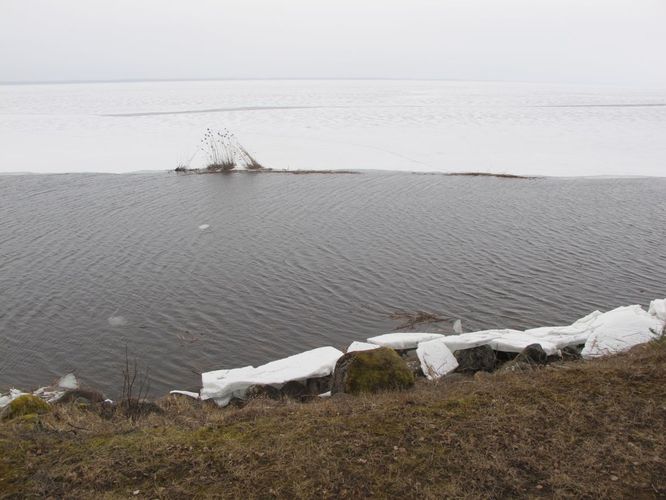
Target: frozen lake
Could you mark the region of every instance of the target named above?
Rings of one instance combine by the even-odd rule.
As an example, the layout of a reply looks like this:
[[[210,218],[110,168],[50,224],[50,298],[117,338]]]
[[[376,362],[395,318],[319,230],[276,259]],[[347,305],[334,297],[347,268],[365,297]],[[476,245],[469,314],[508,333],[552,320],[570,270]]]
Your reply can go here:
[[[0,85],[0,172],[121,172],[174,169],[179,163],[202,164],[197,147],[206,128],[231,130],[266,167],[299,169],[373,169],[419,171],[477,171],[560,176],[603,175],[664,175],[666,162],[666,90],[645,90],[605,87],[507,83],[431,81],[304,81],[222,81],[17,85]]]

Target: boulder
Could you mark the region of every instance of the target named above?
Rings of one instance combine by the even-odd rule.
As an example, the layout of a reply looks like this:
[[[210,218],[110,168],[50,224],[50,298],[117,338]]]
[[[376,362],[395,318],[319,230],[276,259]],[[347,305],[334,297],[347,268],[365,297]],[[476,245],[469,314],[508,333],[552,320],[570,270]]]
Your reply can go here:
[[[328,375],[329,376],[311,378],[307,379],[306,384],[308,391],[309,395],[319,395],[327,392],[331,390],[331,386],[332,376]]]
[[[362,393],[371,393],[389,390],[398,390],[412,387],[414,383],[414,375],[401,357],[391,348],[382,347],[377,349],[351,352],[342,356],[336,363],[331,388],[332,394],[341,393],[357,394]]]
[[[273,400],[281,399],[282,394],[280,390],[270,385],[251,385],[247,390],[245,394],[245,399],[256,399],[260,398],[269,399],[275,399]]]
[[[306,399],[309,394],[307,387],[303,383],[296,381],[289,381],[282,387],[280,391],[282,395],[286,397],[291,399],[302,400]]]
[[[471,349],[458,350],[453,353],[458,363],[457,372],[466,373],[474,373],[480,371],[490,372],[494,370],[497,362],[495,351],[488,345],[482,345]]]
[[[582,359],[581,352],[583,347],[579,346],[566,346],[561,351],[563,361],[571,361],[578,360]]]
[[[545,365],[548,360],[548,354],[544,350],[541,345],[535,343],[527,346],[521,351],[515,359],[515,362],[520,363],[525,363],[539,365]]]
[[[548,360],[548,354],[543,349],[540,344],[532,344],[527,346],[513,359],[503,364],[498,370],[498,372],[505,372],[528,371],[538,366],[547,364]]]
[[[25,394],[11,401],[8,405],[4,407],[0,413],[0,420],[8,420],[27,415],[48,413],[50,410],[50,405],[40,398],[30,394]]]

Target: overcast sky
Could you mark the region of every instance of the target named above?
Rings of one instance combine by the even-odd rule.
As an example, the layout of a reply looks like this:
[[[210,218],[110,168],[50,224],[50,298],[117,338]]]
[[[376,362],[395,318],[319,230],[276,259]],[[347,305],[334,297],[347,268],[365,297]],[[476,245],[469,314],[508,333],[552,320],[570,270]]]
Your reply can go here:
[[[118,80],[123,79],[270,78],[424,78],[571,82],[666,86],[666,0],[201,0],[0,0],[0,81]]]

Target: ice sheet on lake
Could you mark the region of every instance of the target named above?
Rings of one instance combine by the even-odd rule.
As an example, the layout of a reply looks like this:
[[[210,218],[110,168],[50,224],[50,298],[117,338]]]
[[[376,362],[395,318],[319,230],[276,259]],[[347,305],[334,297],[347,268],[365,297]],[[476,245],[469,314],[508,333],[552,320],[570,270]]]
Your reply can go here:
[[[388,347],[400,350],[411,349],[415,349],[419,343],[444,337],[442,334],[430,333],[408,332],[400,332],[396,333],[391,333],[369,338],[367,340],[368,343],[375,344],[384,347]]]
[[[458,363],[452,352],[446,344],[444,339],[441,338],[419,343],[416,352],[421,364],[421,368],[423,372],[429,380],[437,379],[453,371],[458,367]]]
[[[351,352],[369,350],[376,349],[380,347],[379,345],[365,342],[353,341],[349,346],[346,351],[347,353]]]
[[[639,305],[620,307],[596,317],[590,324],[590,333],[582,353],[583,358],[595,358],[614,354],[625,351],[636,345],[648,342],[657,338],[664,327],[664,322],[646,311]]]
[[[308,351],[262,365],[256,368],[251,366],[237,369],[208,372],[202,374],[202,384],[201,399],[214,399],[218,405],[225,406],[234,397],[243,398],[247,389],[253,385],[270,385],[278,388],[290,381],[304,381],[310,378],[324,377],[332,374],[336,363],[343,353],[335,348],[328,346]]]

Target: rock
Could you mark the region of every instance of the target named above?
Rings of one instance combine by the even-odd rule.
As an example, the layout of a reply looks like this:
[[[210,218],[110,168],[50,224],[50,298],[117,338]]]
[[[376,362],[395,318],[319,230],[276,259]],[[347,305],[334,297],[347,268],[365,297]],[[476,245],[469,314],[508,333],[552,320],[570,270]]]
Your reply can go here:
[[[26,415],[48,413],[50,410],[50,405],[40,398],[30,394],[25,394],[11,401],[8,405],[4,407],[0,413],[0,420],[7,420],[12,419]]]
[[[301,400],[306,399],[309,394],[307,388],[303,383],[296,381],[289,381],[280,389],[280,393],[284,396],[291,399]]]
[[[55,402],[59,404],[64,403],[73,403],[86,405],[101,404],[106,398],[100,392],[92,390],[78,389],[67,391]]]
[[[548,356],[540,344],[531,344],[524,348],[522,352],[515,358],[515,361],[519,363],[526,363],[540,365],[545,365],[548,360]]]
[[[453,353],[458,363],[457,372],[466,373],[474,373],[480,371],[490,372],[495,369],[497,361],[495,351],[488,345],[482,345],[471,349],[458,350]]]
[[[272,386],[268,385],[253,385],[248,388],[244,398],[249,399],[258,399],[256,398],[272,399],[276,400],[281,398],[282,395],[280,390]]]
[[[341,393],[359,394],[368,392],[372,393],[387,390],[398,390],[412,387],[414,383],[414,375],[405,362],[393,349],[383,347],[378,349],[352,352],[344,355],[337,361],[334,371],[331,390],[332,394]]]
[[[328,376],[312,378],[307,379],[306,384],[308,391],[309,395],[319,395],[330,391],[331,387],[332,376],[330,375]]]
[[[577,346],[568,346],[561,349],[562,357],[563,361],[569,361],[578,360],[582,359],[581,352],[583,347]]]

